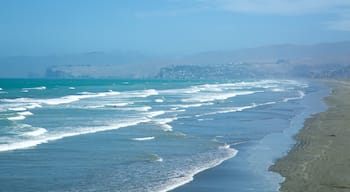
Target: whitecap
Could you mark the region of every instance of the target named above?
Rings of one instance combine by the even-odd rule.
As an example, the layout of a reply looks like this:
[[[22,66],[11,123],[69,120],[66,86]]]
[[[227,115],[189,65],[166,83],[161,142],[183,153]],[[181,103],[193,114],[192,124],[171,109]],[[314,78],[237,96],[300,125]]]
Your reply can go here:
[[[44,90],[47,88],[44,86],[39,86],[39,87],[25,88],[21,89],[24,91],[25,90]]]
[[[296,97],[285,98],[284,97],[283,102],[287,102],[293,100],[298,100],[304,98],[305,94],[303,91],[298,91],[297,94],[298,92],[298,96]]]
[[[120,96],[127,98],[131,98],[129,97],[134,98],[132,97],[136,98],[138,97],[142,98],[145,98],[150,96],[157,95],[159,94],[157,90],[153,89],[149,89],[145,90],[140,90],[132,91],[122,92],[124,93]]]
[[[219,146],[218,149],[229,149],[230,147],[230,145],[228,144],[224,144],[226,145]]]
[[[163,158],[156,154],[148,154],[147,157],[148,160],[152,162],[163,162]]]
[[[159,125],[160,125],[164,132],[165,131],[172,131],[172,126],[168,124],[176,120],[178,119],[174,117],[175,118],[165,118],[153,119],[153,122]]]
[[[198,94],[190,98],[184,99],[181,100],[184,102],[200,102],[202,103],[209,102],[217,100],[226,100],[226,99],[242,95],[248,95],[253,94],[259,92],[257,91],[238,91],[240,92],[236,92],[220,93],[221,94],[215,93],[208,93]]]
[[[148,106],[142,106],[140,107],[130,107],[122,108],[118,108],[118,110],[133,111],[147,112],[148,111],[152,109],[152,107]]]
[[[28,109],[24,107],[11,107],[13,108],[8,108],[8,110],[13,111],[25,111]]]
[[[209,102],[207,103],[200,103],[188,104],[184,104],[174,105],[174,107],[183,108],[191,108],[200,107],[206,105],[212,105],[215,103]]]
[[[24,136],[29,136],[33,137],[42,135],[46,133],[47,131],[47,130],[43,128],[39,128],[35,130],[30,132],[23,133]]]
[[[25,107],[28,109],[40,108],[43,107],[39,104],[35,103],[28,103],[30,104]]]
[[[278,103],[274,101],[272,101],[270,102],[261,103],[259,104],[253,103],[250,105],[238,107],[225,108],[218,110],[220,111],[209,112],[211,113],[206,113],[195,115],[196,117],[200,117],[210,115],[220,114],[229,113],[244,111],[245,110],[254,108],[267,105],[272,105]]]
[[[121,107],[129,105],[129,103],[123,102],[125,103],[121,103],[107,104],[104,106],[108,107]]]
[[[155,99],[155,102],[160,103],[164,102],[164,100],[162,99]]]
[[[218,150],[223,150],[227,151],[227,156],[224,157],[220,159],[216,159],[213,161],[212,162],[201,165],[200,165],[196,168],[192,170],[187,171],[183,174],[179,175],[178,177],[172,178],[172,181],[162,188],[163,189],[161,189],[157,191],[164,192],[170,191],[178,187],[193,181],[194,176],[199,173],[211,168],[215,167],[219,165],[223,162],[227,160],[236,156],[238,152],[238,150],[231,148],[223,148]]]
[[[156,138],[153,136],[150,137],[146,137],[136,138],[132,138],[131,140],[139,141],[143,141],[152,140]]]
[[[140,118],[138,119],[130,119],[115,123],[110,125],[102,126],[84,127],[76,129],[72,132],[68,132],[56,133],[46,134],[45,137],[35,139],[19,141],[13,142],[15,143],[0,144],[0,151],[8,151],[12,150],[28,148],[36,146],[51,141],[58,140],[63,138],[75,136],[80,135],[89,134],[104,131],[113,130],[125,127],[133,126],[137,125],[141,123],[149,122],[150,120],[146,118]]]
[[[17,116],[9,117],[7,119],[11,121],[13,121],[22,120],[26,118],[25,116],[21,115]]]
[[[8,99],[2,99],[0,100],[4,102],[8,102],[15,103],[13,102],[22,103],[34,103],[39,104],[56,105],[65,104],[75,102],[80,100],[83,99],[109,96],[118,95],[121,93],[117,92],[112,92],[104,92],[91,94],[73,95],[64,96],[59,98],[41,99],[24,98]]]
[[[25,116],[33,115],[34,114],[29,111],[25,111],[23,112],[19,112],[16,114],[20,115]]]
[[[76,88],[74,87],[68,87],[68,89],[73,90]]]
[[[146,113],[146,117],[151,118],[159,116],[165,114],[165,111],[154,111],[152,112]]]

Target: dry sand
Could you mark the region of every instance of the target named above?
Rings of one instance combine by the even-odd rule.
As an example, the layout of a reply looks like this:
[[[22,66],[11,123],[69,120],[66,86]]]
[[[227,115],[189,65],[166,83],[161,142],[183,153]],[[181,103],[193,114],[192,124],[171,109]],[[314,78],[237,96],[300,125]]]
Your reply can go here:
[[[281,185],[280,190],[284,192],[350,192],[350,81],[334,81],[327,82],[333,89],[332,94],[328,97],[325,100],[329,107],[327,111],[317,114],[306,121],[302,130],[295,137],[298,143],[290,152],[287,156],[279,160],[271,168],[271,170],[279,173],[286,179]]]

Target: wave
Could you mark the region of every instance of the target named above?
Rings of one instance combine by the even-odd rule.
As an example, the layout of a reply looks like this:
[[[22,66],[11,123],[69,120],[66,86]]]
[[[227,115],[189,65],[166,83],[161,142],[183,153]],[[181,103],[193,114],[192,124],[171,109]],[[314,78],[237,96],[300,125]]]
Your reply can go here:
[[[74,102],[78,101],[82,99],[93,98],[98,97],[102,97],[114,95],[118,95],[121,93],[117,92],[109,91],[110,92],[93,93],[89,94],[73,95],[64,96],[59,98],[41,99],[26,98],[6,99],[1,99],[0,101],[10,103],[32,103],[39,104],[56,105],[65,104]]]
[[[193,181],[195,175],[206,170],[210,169],[219,165],[223,162],[236,156],[238,152],[238,150],[228,147],[218,148],[220,149],[218,150],[227,152],[226,156],[222,158],[213,160],[213,161],[206,163],[191,170],[186,171],[186,173],[174,178],[170,179],[169,183],[161,189],[157,190],[157,191],[161,192],[165,192],[170,191],[181,186],[190,182]]]
[[[173,118],[165,118],[153,119],[152,121],[157,124],[161,126],[164,131],[172,131],[172,126],[168,124],[176,120],[178,119],[175,117]]]
[[[152,109],[152,107],[150,106],[142,106],[140,107],[132,107],[122,108],[118,108],[118,110],[131,111],[133,111],[146,112]]]
[[[226,100],[226,99],[238,96],[244,95],[248,95],[253,94],[259,92],[257,91],[238,91],[240,92],[222,93],[219,94],[215,93],[210,93],[200,94],[190,98],[182,99],[183,102],[202,102],[202,103],[214,101],[219,100]]]
[[[76,107],[74,108],[90,109],[106,108],[116,108],[121,109],[118,107],[128,106],[126,105],[132,104],[134,103],[128,103],[122,102],[124,103],[116,103],[110,104],[94,105],[82,106]],[[123,110],[130,110],[133,108],[123,108]],[[139,111],[143,111],[145,110],[141,110]],[[136,109],[135,111],[137,111]]]
[[[46,87],[44,86],[40,86],[38,87],[24,88],[23,87],[22,91],[28,90],[26,91],[31,90],[46,90]]]
[[[174,105],[174,107],[181,108],[189,108],[200,107],[206,105],[212,105],[215,103],[209,102],[207,103],[200,103],[188,104],[184,104]]]
[[[155,95],[157,95],[160,93],[157,90],[153,89],[148,89],[146,90],[140,90],[132,91],[122,92],[122,93],[121,97],[128,98],[144,98]]]
[[[293,100],[298,100],[304,98],[305,94],[303,91],[298,91],[298,96],[296,97],[292,97],[283,99],[283,102],[287,102]]]
[[[159,103],[163,103],[165,101],[162,99],[155,99],[155,102]]]
[[[72,130],[71,132],[53,133],[47,132],[46,136],[45,137],[19,141],[14,143],[0,144],[0,152],[3,151],[8,151],[27,148],[34,147],[41,144],[56,140],[62,139],[68,137],[76,136],[80,135],[89,134],[105,131],[114,130],[121,128],[138,125],[138,124],[148,122],[151,120],[147,118],[140,118],[138,119],[130,119],[127,121],[117,123],[109,125],[103,126],[97,126],[81,128],[76,130]]]
[[[19,116],[8,117],[7,119],[11,121],[13,121],[24,120],[26,117],[22,115],[17,115]]]
[[[29,136],[33,137],[42,135],[46,133],[47,131],[47,130],[43,128],[39,128],[35,130],[30,132],[23,133],[24,136]]]
[[[205,116],[219,114],[230,113],[243,111],[245,110],[254,108],[267,105],[272,105],[278,103],[277,101],[272,101],[270,102],[261,103],[259,104],[253,103],[250,105],[239,107],[235,107],[224,109],[218,111],[207,113],[195,115],[196,117],[200,117]]]
[[[17,113],[18,115],[27,116],[33,115],[34,114],[29,111],[25,111],[23,112],[19,112]]]
[[[73,90],[77,89],[74,87],[68,87],[68,89]]]
[[[40,108],[43,107],[39,104],[35,103],[28,103],[30,104],[24,107],[28,109]]]
[[[148,161],[153,162],[163,162],[163,158],[156,154],[147,154],[146,157]]]
[[[151,118],[152,118],[165,114],[165,111],[161,111],[163,110],[159,111],[155,111],[147,113],[146,112],[146,117]]]
[[[8,110],[13,111],[25,111],[28,109],[24,107],[14,107],[12,108],[8,108]]]
[[[129,103],[123,102],[124,103],[121,103],[107,104],[103,106],[110,107],[121,107],[129,105]]]
[[[156,138],[153,136],[149,137],[145,137],[137,138],[133,138],[130,140],[141,141],[152,140]]]

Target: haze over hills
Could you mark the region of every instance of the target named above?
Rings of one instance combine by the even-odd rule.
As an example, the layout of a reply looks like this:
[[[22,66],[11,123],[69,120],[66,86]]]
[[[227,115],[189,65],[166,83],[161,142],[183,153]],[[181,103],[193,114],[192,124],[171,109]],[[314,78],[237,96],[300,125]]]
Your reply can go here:
[[[350,42],[338,42],[336,43],[326,43],[311,45],[295,45],[291,44],[277,45],[230,51],[221,51],[205,52],[197,54],[175,58],[176,57],[152,57],[134,52],[115,52],[111,53],[101,52],[92,52],[79,54],[32,57],[23,56],[13,57],[6,57],[0,58],[1,71],[0,72],[0,77],[5,78],[114,78],[156,78],[179,79],[220,79],[274,77],[350,77]]]

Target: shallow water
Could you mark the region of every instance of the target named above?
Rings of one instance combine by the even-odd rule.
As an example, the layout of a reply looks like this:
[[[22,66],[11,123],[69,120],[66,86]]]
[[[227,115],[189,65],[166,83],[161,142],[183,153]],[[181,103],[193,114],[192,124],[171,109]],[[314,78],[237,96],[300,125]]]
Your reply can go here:
[[[322,86],[304,81],[286,80],[267,80],[220,82],[188,81],[101,80],[0,80],[0,141],[0,191],[166,191],[190,182],[195,174],[216,166],[227,160],[241,166],[241,170],[248,178],[241,178],[239,174],[232,178],[242,190],[248,183],[254,183],[263,191],[270,191],[275,188],[281,178],[273,174],[266,177],[268,182],[261,180],[262,174],[258,172],[254,175],[251,170],[258,170],[277,155],[267,155],[258,150],[251,154],[252,148],[266,147],[266,138],[276,133],[282,133],[288,130],[295,117],[307,116],[310,96],[319,101],[324,94],[317,94]],[[292,141],[281,141],[281,145],[285,144],[284,151]],[[255,162],[251,160],[262,159]]]

